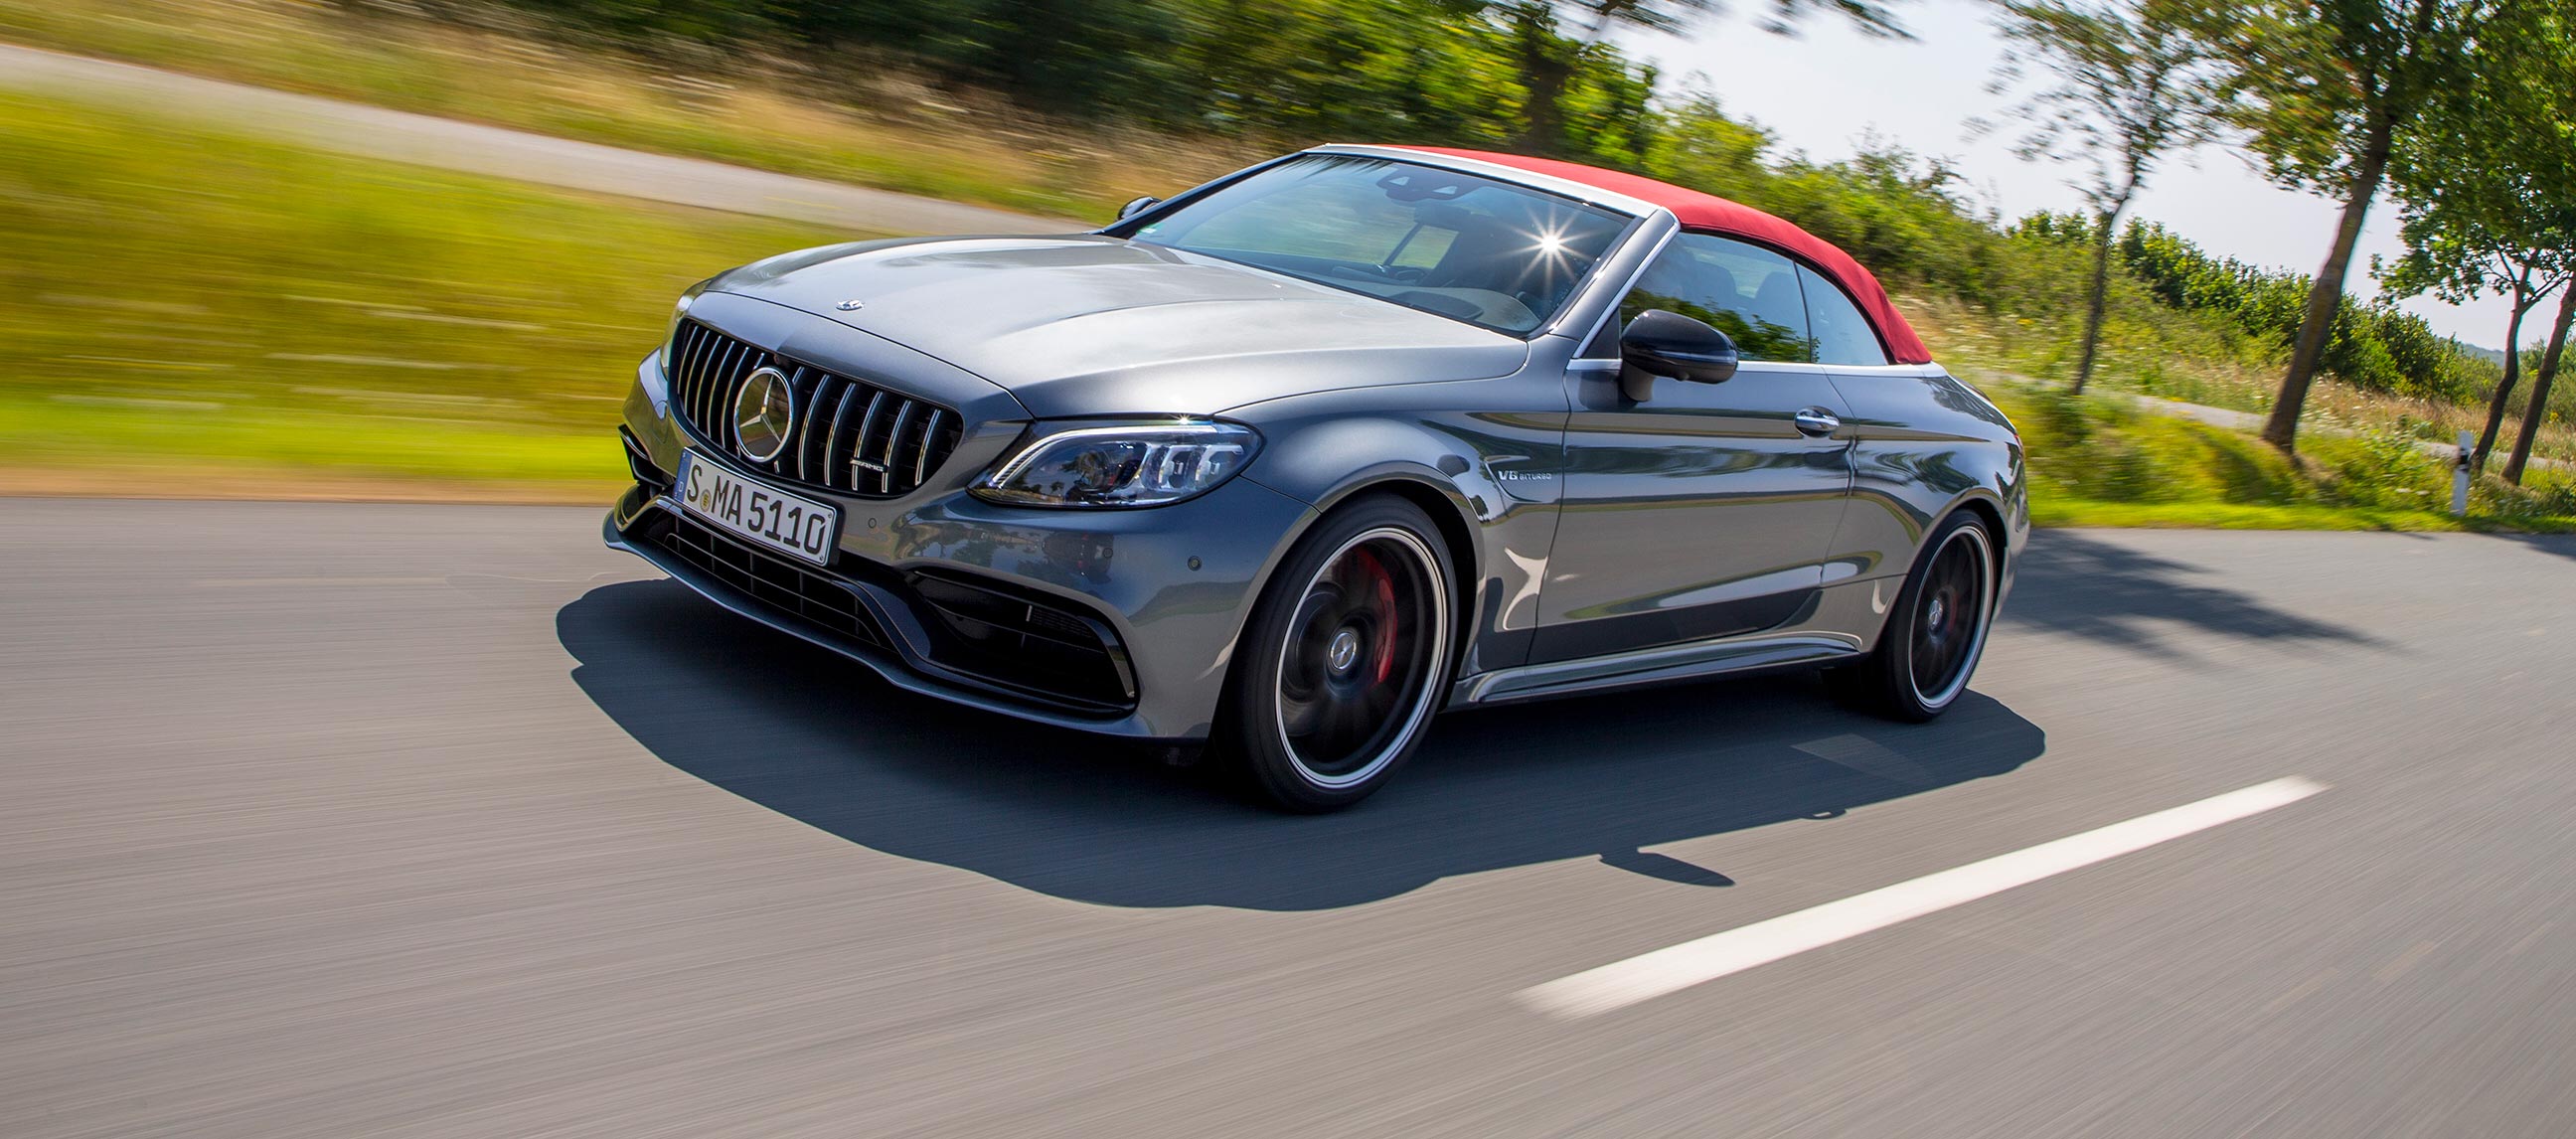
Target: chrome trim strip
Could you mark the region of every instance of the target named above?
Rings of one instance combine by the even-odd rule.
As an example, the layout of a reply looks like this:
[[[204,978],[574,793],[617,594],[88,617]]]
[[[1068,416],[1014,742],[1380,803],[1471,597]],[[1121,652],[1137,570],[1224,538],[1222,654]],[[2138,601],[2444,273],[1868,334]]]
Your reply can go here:
[[[836,454],[842,438],[842,429],[851,405],[861,389],[861,385],[852,380],[845,389],[833,416],[827,439],[822,472],[824,485],[835,487],[832,476],[837,464]],[[853,470],[849,488],[855,490],[855,468]]]
[[[926,481],[927,462],[944,410],[934,406],[929,418],[926,422],[916,454],[914,484],[916,488]]]
[[[889,433],[881,460],[883,468],[879,475],[879,494],[891,494],[897,450],[901,439],[918,405],[918,401],[905,397],[896,415],[896,420]]]
[[[698,400],[702,398],[713,364],[712,357],[719,342],[717,335],[706,326],[700,325],[691,363],[692,383],[689,406],[692,416],[696,416]]]
[[[701,421],[701,430],[711,439],[720,438],[716,425],[723,424],[726,389],[730,387],[729,378],[735,371],[748,344],[737,341],[726,346],[709,377],[706,417]]]
[[[1696,679],[1761,668],[1818,663],[1861,654],[1861,638],[1839,633],[1809,632],[1793,634],[1758,634],[1637,650],[1608,656],[1501,669],[1462,680],[1453,687],[1451,706],[1491,704],[1677,680]]]
[[[804,414],[797,417],[797,431],[791,445],[795,458],[795,478],[801,482],[809,481],[807,474],[807,461],[808,445],[819,406],[809,406]],[[787,378],[791,402],[796,391],[810,369],[799,363]],[[814,395],[820,397],[824,384],[817,382]],[[783,461],[778,464],[783,474],[785,465]]]
[[[859,430],[854,440],[850,462],[851,470],[851,491],[858,494],[858,481],[862,465],[865,461],[866,444],[881,406],[887,395],[883,389],[878,389],[873,394]]]
[[[1659,259],[1682,231],[1676,219],[1674,224],[1664,229],[1635,267],[1612,293],[1600,313],[1575,341],[1578,362],[1587,361],[1618,362],[1615,357],[1586,357],[1581,355],[1591,344],[1605,325],[1617,315],[1620,303]],[[1577,303],[1588,302],[1593,298],[1588,294],[1577,299]],[[1569,305],[1569,312],[1576,306]]]

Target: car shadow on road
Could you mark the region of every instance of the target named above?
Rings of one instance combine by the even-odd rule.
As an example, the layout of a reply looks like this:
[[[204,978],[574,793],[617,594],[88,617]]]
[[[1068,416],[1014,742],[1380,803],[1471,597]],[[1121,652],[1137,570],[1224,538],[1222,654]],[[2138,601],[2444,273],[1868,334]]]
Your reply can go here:
[[[2278,609],[2258,597],[2206,580],[2217,571],[2070,530],[2038,531],[2018,561],[2014,591],[1999,618],[1999,624],[2068,634],[2154,656],[2185,656],[2158,628],[2171,623],[2227,638],[2354,647],[2377,646],[2383,642],[2363,631]]]
[[[1167,769],[1136,747],[957,707],[894,690],[860,666],[719,610],[666,579],[599,586],[558,611],[558,638],[579,663],[572,678],[601,709],[661,761],[721,789],[856,844],[898,856],[956,866],[1038,892],[1084,902],[1131,907],[1209,906],[1302,911],[1383,900],[1448,876],[1577,857],[1688,885],[1730,886],[1728,876],[1639,848],[1792,820],[1830,820],[1869,804],[2011,771],[2045,752],[2044,732],[1996,701],[1972,694],[1934,725],[1896,725],[1838,712],[1811,678],[1775,678],[1586,698],[1444,717],[1423,751],[1389,789],[1350,812],[1313,818],[1278,815],[1235,798],[1205,768]]]
[[[2516,543],[2538,552],[2576,560],[2576,534],[2498,533],[2495,537]]]

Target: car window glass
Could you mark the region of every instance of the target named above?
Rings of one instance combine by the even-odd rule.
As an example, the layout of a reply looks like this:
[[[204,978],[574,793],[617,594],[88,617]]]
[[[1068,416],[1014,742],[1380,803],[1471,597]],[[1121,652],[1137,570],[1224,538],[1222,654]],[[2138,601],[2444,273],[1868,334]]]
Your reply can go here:
[[[1357,156],[1305,155],[1268,168],[1161,215],[1132,233],[1133,240],[1220,257],[1503,331],[1532,333],[1558,313],[1593,266],[1631,224],[1628,217],[1536,190],[1457,171]]]
[[[1371,264],[1384,263],[1416,225],[1413,210],[1391,200],[1364,181],[1312,178],[1291,183],[1268,195],[1256,197],[1213,214],[1189,231],[1191,246],[1217,250],[1249,251]],[[1167,222],[1148,229],[1156,237],[1170,226]]]
[[[1869,321],[1839,287],[1803,265],[1799,267],[1818,362],[1827,364],[1883,366],[1890,363]]]
[[[1807,363],[1812,359],[1805,308],[1795,265],[1783,255],[1746,243],[1699,233],[1682,233],[1661,253],[1621,304],[1623,322],[1651,308],[1671,311],[1706,322],[1734,339],[1743,359]]]

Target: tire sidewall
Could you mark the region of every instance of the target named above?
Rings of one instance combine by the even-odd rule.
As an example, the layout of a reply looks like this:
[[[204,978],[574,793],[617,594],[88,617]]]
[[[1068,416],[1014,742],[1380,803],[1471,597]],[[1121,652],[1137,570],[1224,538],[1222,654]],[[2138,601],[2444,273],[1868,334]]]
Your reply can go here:
[[[1375,496],[1338,508],[1303,534],[1269,580],[1235,650],[1224,711],[1216,734],[1254,790],[1277,806],[1299,811],[1331,811],[1362,800],[1386,783],[1416,751],[1443,703],[1454,652],[1456,589],[1450,552],[1436,525],[1418,506],[1392,496]],[[1429,675],[1407,729],[1378,754],[1387,757],[1363,778],[1332,786],[1314,781],[1291,756],[1278,730],[1280,670],[1296,610],[1314,579],[1352,538],[1383,527],[1402,530],[1428,553],[1432,591],[1440,603]]]
[[[1881,675],[1882,697],[1891,712],[1908,719],[1929,720],[1955,704],[1967,691],[1989,637],[1995,607],[1996,555],[1993,538],[1973,515],[1963,509],[1948,516],[1928,537],[1881,634],[1876,656]],[[1924,595],[1933,564],[1961,530],[1975,530],[1972,540],[1982,543],[1985,553],[1973,640],[1956,689],[1937,702],[1926,701],[1916,680],[1911,635],[1920,618]]]

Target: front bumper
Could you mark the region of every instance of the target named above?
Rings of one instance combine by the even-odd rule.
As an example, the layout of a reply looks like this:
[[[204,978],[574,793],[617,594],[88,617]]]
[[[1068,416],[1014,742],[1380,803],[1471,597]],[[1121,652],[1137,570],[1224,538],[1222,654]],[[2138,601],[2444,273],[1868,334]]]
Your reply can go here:
[[[798,495],[831,498],[844,510],[841,536],[830,567],[741,565],[748,549],[707,551],[709,529],[689,518],[652,476],[672,468],[684,445],[711,462],[718,451],[688,438],[687,430],[640,398],[628,404],[626,431],[640,480],[611,508],[602,531],[608,545],[637,555],[685,585],[738,614],[857,660],[899,688],[1025,719],[1111,735],[1173,741],[1204,739],[1212,728],[1235,638],[1278,554],[1312,515],[1310,506],[1240,477],[1197,499],[1167,507],[1112,511],[1057,511],[1004,507],[973,498],[962,487],[981,465],[963,462],[914,494],[895,500],[842,498],[795,486]],[[1120,681],[1069,692],[1013,675],[994,654],[966,651],[957,634],[959,589],[1027,601],[1031,617],[1065,630],[1067,618],[1093,626]]]

